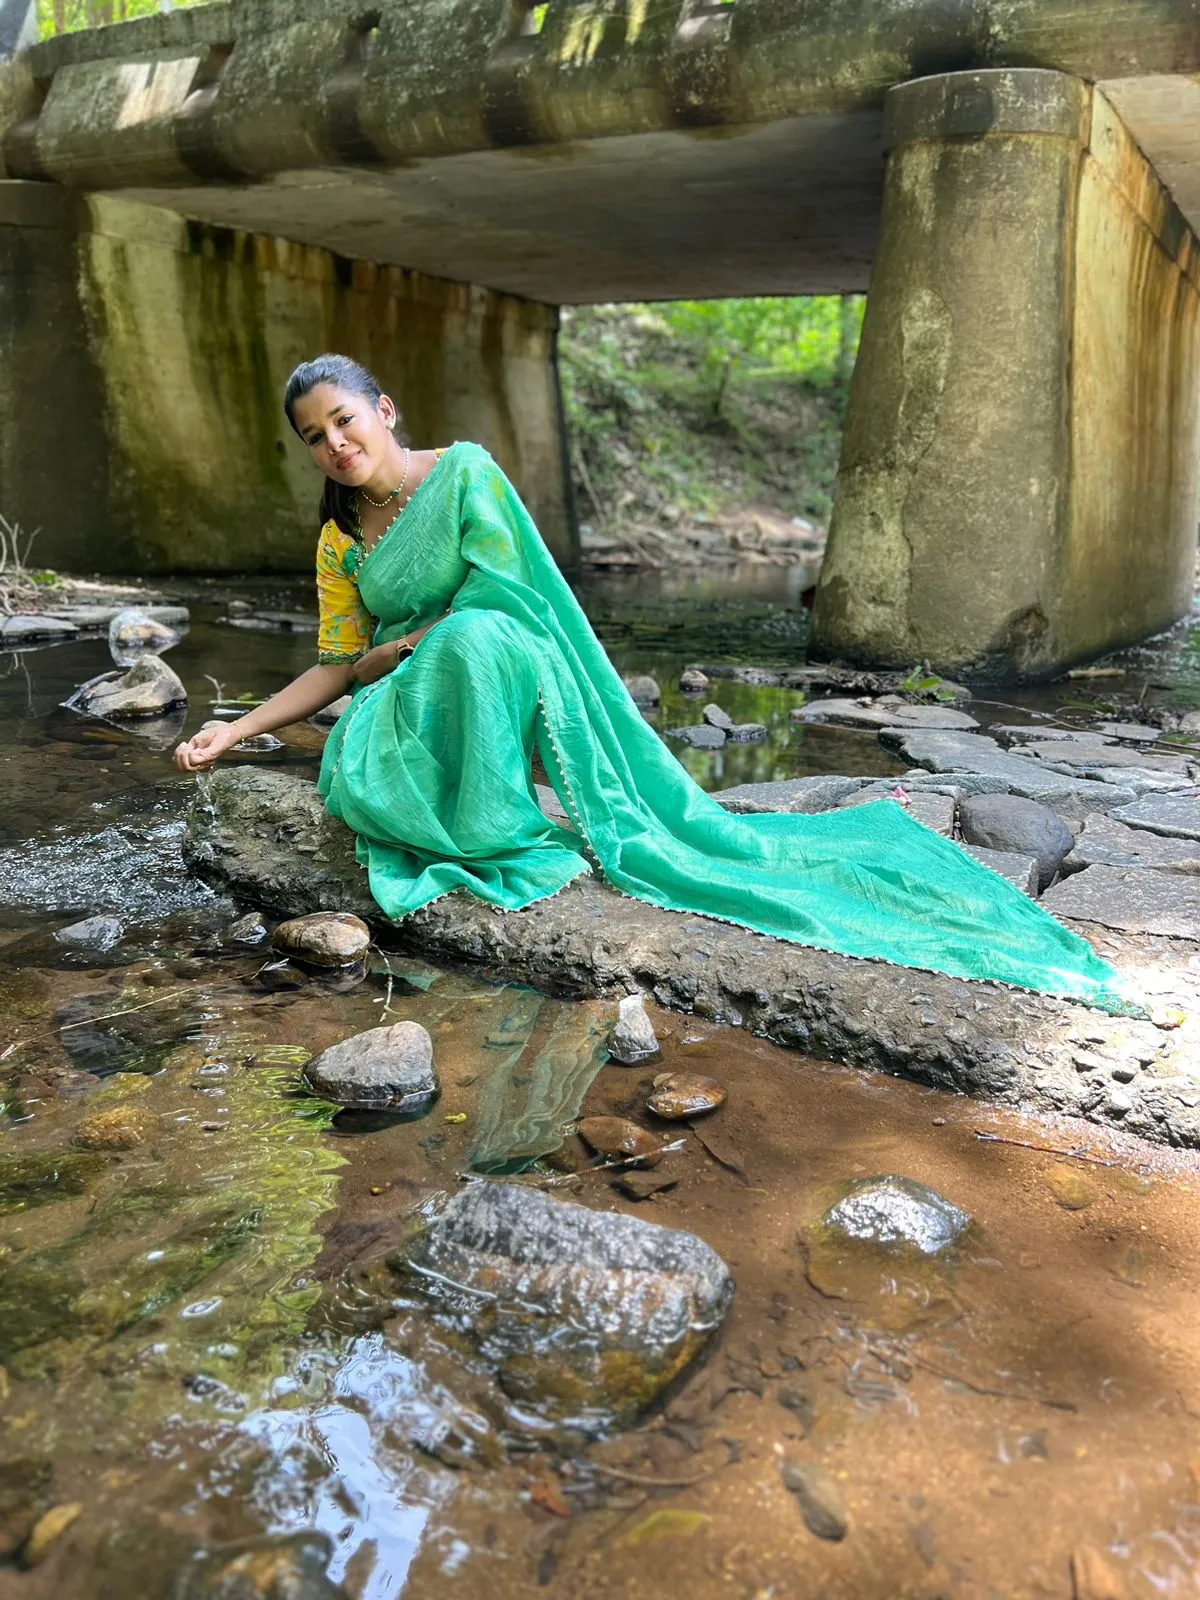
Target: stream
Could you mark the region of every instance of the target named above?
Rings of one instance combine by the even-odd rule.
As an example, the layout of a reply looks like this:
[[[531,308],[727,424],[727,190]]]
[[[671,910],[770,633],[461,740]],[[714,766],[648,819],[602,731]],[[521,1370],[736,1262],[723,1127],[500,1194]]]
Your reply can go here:
[[[228,938],[246,910],[192,879],[178,858],[190,785],[169,766],[177,729],[130,734],[61,709],[74,687],[112,664],[102,637],[0,657],[0,1600],[396,1600],[509,1600],[541,1594],[765,1600],[815,1593],[833,1600],[1175,1597],[1200,1594],[1200,1196],[1195,1159],[1080,1123],[1026,1115],[810,1060],[730,1029],[649,1007],[663,1057],[632,1069],[604,1059],[615,1003],[566,1003],[379,946],[363,983],[275,981],[267,953]],[[485,1174],[540,1183],[565,1198],[695,1233],[721,1255],[738,1283],[731,1313],[697,1359],[631,1427],[548,1427],[490,1388],[453,1339],[378,1283],[414,1209]],[[698,707],[675,687],[690,661],[799,662],[805,616],[775,571],[740,578],[589,578],[580,595],[621,672],[652,673],[664,689],[657,728],[697,721]],[[192,627],[166,658],[189,687],[191,732],[216,696],[268,695],[311,662],[313,635],[229,627],[227,599],[294,612],[310,606],[307,586],[258,581],[191,589]],[[738,723],[763,723],[764,741],[709,751],[671,746],[706,789],[822,773],[885,775],[903,770],[868,734],[789,721],[801,693],[714,681],[711,694]],[[361,1030],[409,1019],[431,1033],[442,1096],[408,1118],[341,1111],[305,1092],[299,1070],[313,1054]],[[708,1120],[673,1126],[668,1185],[639,1201],[616,1185],[621,1173],[582,1164],[567,1126],[580,1115],[640,1116],[654,1076],[673,1069],[718,1077],[729,1098]],[[1200,628],[1185,626],[1118,659],[1123,677],[1059,682],[972,706],[982,720],[1085,722],[1136,700],[1200,706]],[[931,1186],[973,1219],[961,1247],[944,1260],[859,1254],[832,1243],[819,1218],[849,1183],[891,1173]],[[782,1466],[818,1468],[840,1506],[840,1537],[818,1533]],[[270,761],[314,777],[324,734],[304,724]],[[87,941],[56,936],[87,918],[108,919]]]

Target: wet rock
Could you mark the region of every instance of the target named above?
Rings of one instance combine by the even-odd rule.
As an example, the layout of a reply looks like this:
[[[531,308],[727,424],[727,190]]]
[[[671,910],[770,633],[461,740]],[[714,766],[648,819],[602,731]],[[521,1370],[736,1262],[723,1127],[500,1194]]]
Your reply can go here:
[[[1095,731],[1105,737],[1123,742],[1140,743],[1154,743],[1162,738],[1162,731],[1147,724],[1119,722],[1103,722],[1098,724]]]
[[[1095,865],[1073,874],[1049,889],[1041,903],[1057,916],[1095,923],[1124,932],[1156,934],[1177,938],[1200,939],[1200,878],[1147,868],[1124,868]]]
[[[329,727],[335,724],[350,706],[352,697],[348,694],[340,697],[329,705],[316,712],[309,720],[318,726]]]
[[[868,779],[836,776],[819,776],[810,778],[740,785],[712,793],[711,797],[733,814],[759,814],[769,812],[785,812],[797,814],[815,814],[832,808],[841,800],[864,786]]]
[[[144,654],[158,654],[178,644],[179,636],[171,627],[136,608],[127,608],[117,613],[109,623],[108,638],[110,652],[115,663],[122,667],[130,666]]]
[[[843,1540],[849,1531],[849,1521],[841,1491],[830,1475],[819,1468],[787,1461],[782,1465],[781,1474],[784,1485],[796,1498],[808,1528],[819,1539],[836,1542]]]
[[[695,748],[704,749],[718,749],[724,746],[726,739],[724,731],[707,724],[703,724],[667,730],[669,736],[683,741]]]
[[[56,1505],[44,1513],[35,1524],[21,1553],[23,1564],[31,1568],[37,1566],[50,1552],[51,1548],[73,1522],[83,1513],[83,1503],[73,1502]]]
[[[1200,840],[1171,837],[1130,826],[1111,817],[1097,814],[1087,817],[1073,848],[1060,865],[1064,874],[1081,871],[1090,866],[1148,867],[1165,871],[1200,876]]]
[[[755,723],[735,723],[727,731],[727,741],[740,744],[761,742],[767,738],[770,732],[766,725]]]
[[[132,1149],[142,1144],[146,1136],[146,1118],[139,1109],[131,1106],[119,1106],[109,1110],[97,1113],[85,1119],[76,1131],[72,1142],[80,1149],[99,1151]]]
[[[1032,856],[986,849],[978,846],[970,845],[963,847],[969,856],[1011,882],[1024,893],[1032,898],[1037,898],[1039,878],[1038,861]]]
[[[1090,1206],[1098,1196],[1094,1185],[1075,1169],[1064,1164],[1053,1168],[1046,1179],[1058,1204],[1067,1210],[1082,1210]]]
[[[1052,809],[1035,801],[1009,794],[969,796],[959,808],[959,823],[963,839],[968,844],[989,850],[1034,857],[1038,867],[1038,888],[1045,889],[1052,880],[1065,856],[1072,850],[1075,841],[1072,832]]]
[[[279,924],[271,936],[272,947],[290,958],[316,968],[334,968],[351,965],[364,960],[372,940],[371,930],[361,918],[350,913],[322,912],[288,920]]]
[[[520,1184],[480,1182],[453,1196],[431,1220],[417,1219],[415,1236],[388,1261],[467,1337],[510,1395],[588,1430],[627,1424],[688,1365],[727,1314],[735,1285],[721,1258],[698,1238],[626,1215],[568,1204]]]
[[[582,1119],[577,1125],[578,1133],[597,1153],[607,1157],[626,1158],[643,1162],[647,1166],[655,1166],[662,1156],[662,1139],[627,1119],[609,1116],[594,1116]]]
[[[727,1098],[727,1089],[715,1079],[698,1074],[678,1072],[661,1074],[655,1078],[653,1090],[646,1102],[648,1109],[661,1118],[670,1121],[682,1120],[714,1111],[724,1104]]]
[[[805,723],[825,723],[876,731],[886,728],[917,728],[967,731],[979,728],[978,721],[968,714],[947,706],[914,704],[897,696],[883,696],[876,700],[818,699],[790,712],[791,721]]]
[[[970,1224],[970,1216],[927,1186],[904,1177],[888,1176],[858,1181],[825,1215],[824,1224],[848,1238],[884,1246],[907,1246],[927,1256],[939,1255],[952,1247],[962,1236]]]
[[[1114,819],[1130,826],[1168,837],[1200,840],[1200,793],[1184,796],[1161,795],[1145,797],[1110,811]]]
[[[702,713],[705,723],[728,733],[734,725],[732,719],[724,709],[715,703],[709,703],[704,706]]]
[[[623,677],[622,681],[634,702],[640,708],[650,708],[658,705],[661,700],[661,688],[652,676],[641,674],[634,674]]]
[[[333,1552],[323,1536],[307,1532],[257,1540],[231,1554],[227,1547],[217,1555],[189,1564],[180,1591],[181,1600],[339,1600],[346,1592],[325,1575]]]
[[[1107,1557],[1090,1545],[1078,1545],[1072,1552],[1070,1562],[1073,1600],[1126,1600],[1127,1592],[1126,1587]]]
[[[638,993],[623,997],[619,1003],[619,1017],[609,1036],[608,1047],[610,1058],[622,1065],[634,1065],[651,1058],[659,1053],[658,1039],[645,1009],[644,997]]]
[[[432,1042],[427,1031],[415,1022],[403,1021],[391,1026],[367,1030],[327,1049],[307,1064],[303,1075],[316,1095],[347,1107],[368,1110],[412,1111],[434,1098],[441,1090],[433,1059]]]
[[[83,920],[56,931],[52,937],[57,943],[82,951],[108,952],[119,945],[124,935],[123,924],[118,917],[100,915]]]
[[[710,680],[706,674],[697,667],[688,667],[682,673],[679,682],[680,689],[686,694],[699,694],[708,690],[710,686]]]
[[[90,715],[112,719],[128,719],[157,716],[171,708],[187,704],[187,693],[182,681],[165,662],[152,655],[142,657],[125,672],[103,674],[82,686],[67,704]]]
[[[227,926],[221,936],[224,943],[235,946],[256,947],[262,944],[268,937],[268,930],[260,912],[250,912]]]

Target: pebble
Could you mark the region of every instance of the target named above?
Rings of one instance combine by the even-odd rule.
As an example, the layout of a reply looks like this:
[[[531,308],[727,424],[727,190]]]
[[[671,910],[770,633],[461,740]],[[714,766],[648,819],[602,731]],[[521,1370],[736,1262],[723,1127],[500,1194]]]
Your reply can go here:
[[[1073,1168],[1063,1165],[1053,1167],[1047,1178],[1048,1184],[1058,1204],[1068,1210],[1082,1210],[1090,1206],[1097,1197],[1097,1190],[1085,1177]]]
[[[655,1077],[653,1090],[646,1102],[648,1109],[661,1118],[670,1121],[681,1120],[716,1110],[727,1101],[727,1091],[721,1083],[711,1077],[688,1073],[666,1073]]]
[[[849,1530],[849,1522],[841,1492],[832,1478],[819,1468],[785,1461],[780,1469],[784,1485],[796,1498],[807,1526],[814,1535],[824,1540],[838,1542],[845,1538]]]
[[[1133,1100],[1129,1094],[1122,1089],[1116,1088],[1108,1095],[1107,1107],[1111,1114],[1118,1116],[1123,1116],[1133,1109]]]
[[[640,707],[656,707],[661,701],[661,688],[653,677],[643,674],[626,675],[622,681],[635,704]]]
[[[581,1120],[577,1125],[578,1132],[592,1149],[604,1156],[633,1158],[643,1161],[648,1166],[655,1166],[662,1157],[662,1140],[628,1119],[608,1116],[593,1116]]]
[[[82,1503],[73,1502],[55,1505],[39,1519],[29,1536],[22,1553],[24,1564],[29,1567],[35,1566],[43,1560],[55,1542],[78,1517],[84,1509]]]
[[[710,680],[706,674],[696,667],[689,667],[682,672],[679,682],[679,687],[684,693],[695,694],[707,691],[710,686]]]
[[[370,946],[372,937],[370,929],[362,919],[349,913],[321,912],[282,922],[276,927],[272,936],[272,947],[289,957],[315,967],[342,967],[363,960]]]
[[[622,1174],[614,1181],[614,1187],[629,1198],[637,1201],[646,1200],[655,1194],[675,1188],[680,1180],[680,1172],[662,1171],[633,1170]]]
[[[624,996],[619,1002],[618,1019],[609,1036],[607,1047],[611,1059],[622,1065],[634,1065],[651,1058],[659,1053],[659,1043],[654,1029],[646,1012],[644,998],[641,993]]]

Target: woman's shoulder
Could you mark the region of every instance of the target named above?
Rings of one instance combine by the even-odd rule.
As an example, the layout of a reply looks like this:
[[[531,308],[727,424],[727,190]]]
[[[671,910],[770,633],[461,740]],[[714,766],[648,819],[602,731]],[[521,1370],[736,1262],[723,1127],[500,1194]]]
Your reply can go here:
[[[335,521],[331,519],[322,526],[318,540],[316,558],[318,569],[334,569],[348,576],[352,575],[347,570],[345,559],[349,552],[357,549],[356,542],[352,537],[341,530]]]

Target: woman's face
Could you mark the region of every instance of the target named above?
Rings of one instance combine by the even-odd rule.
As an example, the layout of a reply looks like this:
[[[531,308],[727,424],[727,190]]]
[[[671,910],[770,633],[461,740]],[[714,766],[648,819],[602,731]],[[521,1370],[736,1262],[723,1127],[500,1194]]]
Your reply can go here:
[[[295,425],[322,471],[331,479],[354,488],[370,482],[385,465],[393,447],[392,429],[396,421],[395,407],[387,396],[382,397],[377,407],[370,399],[333,384],[321,384],[297,401],[294,410]]]

